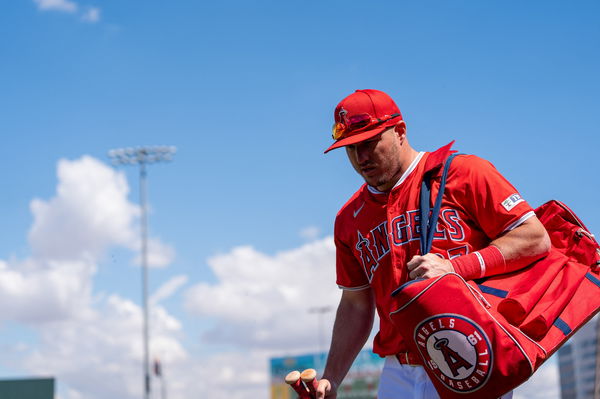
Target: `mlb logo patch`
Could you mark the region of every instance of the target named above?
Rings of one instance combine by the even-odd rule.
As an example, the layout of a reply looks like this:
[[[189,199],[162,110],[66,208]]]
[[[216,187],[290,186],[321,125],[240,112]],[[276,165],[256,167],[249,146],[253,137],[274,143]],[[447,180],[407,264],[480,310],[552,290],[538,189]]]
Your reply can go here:
[[[508,211],[512,210],[515,206],[522,202],[524,202],[524,199],[517,193],[511,195],[502,202],[502,206]]]

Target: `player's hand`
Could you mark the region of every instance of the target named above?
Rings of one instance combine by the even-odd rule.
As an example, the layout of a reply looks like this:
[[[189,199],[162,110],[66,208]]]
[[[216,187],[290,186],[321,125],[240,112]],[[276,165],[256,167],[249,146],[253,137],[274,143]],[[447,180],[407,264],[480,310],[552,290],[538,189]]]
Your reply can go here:
[[[451,262],[437,255],[430,253],[423,256],[416,255],[406,264],[409,271],[409,279],[424,278],[431,278],[455,271]]]
[[[337,395],[337,388],[336,384],[324,378],[322,378],[319,383],[316,393],[316,399],[336,399]]]

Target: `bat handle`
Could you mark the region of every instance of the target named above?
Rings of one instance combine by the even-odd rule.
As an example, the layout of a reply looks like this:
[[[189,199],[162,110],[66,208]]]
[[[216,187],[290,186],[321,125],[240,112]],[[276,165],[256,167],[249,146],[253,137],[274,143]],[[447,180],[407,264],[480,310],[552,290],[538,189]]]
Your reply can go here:
[[[301,373],[300,377],[308,389],[310,393],[310,398],[316,398],[316,393],[319,383],[316,377],[317,373],[315,369],[306,369]]]
[[[292,371],[285,376],[285,382],[293,388],[299,396],[300,399],[311,399],[309,390],[303,382],[301,378],[301,373],[298,371]]]

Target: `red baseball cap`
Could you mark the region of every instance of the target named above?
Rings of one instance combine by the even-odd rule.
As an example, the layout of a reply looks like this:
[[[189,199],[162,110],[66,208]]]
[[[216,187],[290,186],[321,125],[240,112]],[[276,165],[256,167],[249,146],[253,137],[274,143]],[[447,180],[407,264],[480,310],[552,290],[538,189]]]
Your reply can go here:
[[[342,100],[335,109],[334,114],[333,138],[336,140],[325,152],[326,153],[333,149],[360,142],[374,137],[402,120],[402,116],[399,109],[391,97],[382,91],[370,89],[364,90],[357,90]]]

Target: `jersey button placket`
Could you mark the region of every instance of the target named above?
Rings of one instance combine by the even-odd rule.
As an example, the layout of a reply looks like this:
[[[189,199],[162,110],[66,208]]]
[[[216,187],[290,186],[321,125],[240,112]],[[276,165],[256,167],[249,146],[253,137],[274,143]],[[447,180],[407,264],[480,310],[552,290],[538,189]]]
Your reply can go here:
[[[388,237],[390,248],[390,263],[393,268],[394,283],[397,285],[401,285],[401,279],[405,266],[397,263],[398,258],[396,245],[394,243],[393,220],[395,216],[399,214],[399,210],[397,209],[398,197],[398,190],[394,190],[392,189],[388,196],[387,210]]]

